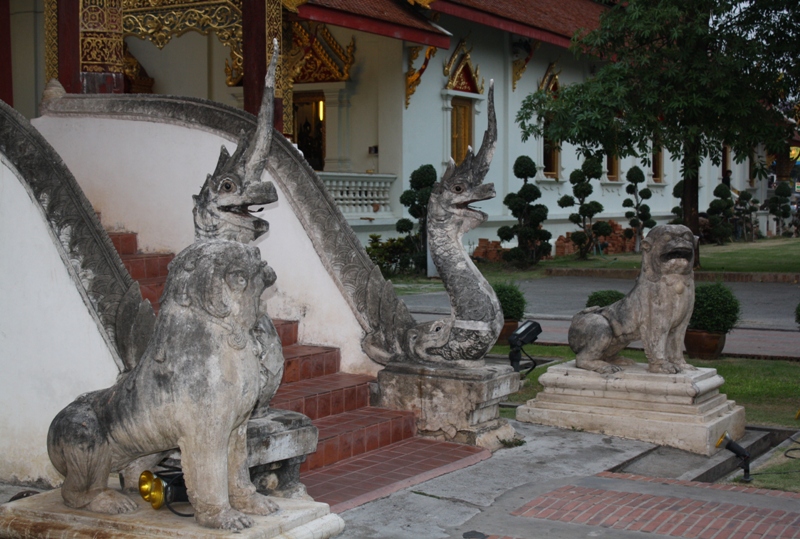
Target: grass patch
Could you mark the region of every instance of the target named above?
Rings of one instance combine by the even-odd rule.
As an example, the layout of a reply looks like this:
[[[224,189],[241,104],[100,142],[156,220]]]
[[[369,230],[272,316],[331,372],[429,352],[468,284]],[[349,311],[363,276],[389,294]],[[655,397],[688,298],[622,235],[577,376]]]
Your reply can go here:
[[[705,368],[714,368],[726,380],[720,391],[727,394],[728,398],[745,407],[746,416],[748,424],[800,428],[800,423],[795,418],[800,402],[800,363],[780,360],[762,360],[739,358],[724,358],[712,361],[690,360],[694,366]],[[523,403],[535,397],[542,388],[538,379],[553,363],[535,368],[528,376],[520,391],[509,396],[508,402]],[[529,345],[524,348],[534,357],[556,358],[560,363],[574,359],[574,353],[566,346],[553,346]],[[647,361],[642,350],[626,350],[623,355],[639,362]],[[492,353],[508,355],[509,346],[494,346]]]
[[[750,483],[742,483],[746,486],[795,492],[800,492],[800,446],[799,442],[794,442],[788,450],[777,452],[765,463],[752,471],[751,476],[754,480]]]
[[[800,238],[775,238],[748,242],[737,242],[721,246],[713,245],[707,245],[701,246],[700,257],[701,269],[705,271],[760,272],[797,272],[800,265]]]

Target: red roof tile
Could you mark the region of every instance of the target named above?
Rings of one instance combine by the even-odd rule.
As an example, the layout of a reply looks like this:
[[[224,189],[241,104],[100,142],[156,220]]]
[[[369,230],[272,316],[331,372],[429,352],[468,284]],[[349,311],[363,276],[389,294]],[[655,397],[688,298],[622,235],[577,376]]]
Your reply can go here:
[[[430,5],[433,10],[456,15],[453,8],[465,8],[474,15],[466,18],[473,20],[483,14],[488,16],[482,22],[488,26],[499,27],[494,22],[503,20],[554,34],[569,39],[580,28],[595,29],[598,25],[600,15],[606,8],[591,0],[437,0]],[[462,13],[466,10],[454,10]]]

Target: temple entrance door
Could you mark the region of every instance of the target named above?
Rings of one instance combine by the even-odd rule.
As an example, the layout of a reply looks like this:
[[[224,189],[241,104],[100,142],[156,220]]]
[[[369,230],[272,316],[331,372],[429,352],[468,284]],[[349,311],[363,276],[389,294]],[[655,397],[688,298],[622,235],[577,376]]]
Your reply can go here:
[[[325,162],[325,101],[323,92],[296,92],[293,99],[294,121],[294,132],[299,149],[303,152],[306,159],[315,171],[323,171]]]

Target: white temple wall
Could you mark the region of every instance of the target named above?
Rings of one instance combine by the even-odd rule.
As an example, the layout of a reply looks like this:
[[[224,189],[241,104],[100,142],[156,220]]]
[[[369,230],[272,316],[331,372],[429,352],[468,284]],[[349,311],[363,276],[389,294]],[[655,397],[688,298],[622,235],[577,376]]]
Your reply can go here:
[[[32,122],[62,157],[94,206],[100,212],[105,226],[138,232],[139,248],[146,252],[169,251],[177,253],[194,241],[193,206],[192,195],[199,193],[206,176],[214,171],[222,143],[233,154],[236,144],[208,132],[168,124],[83,117],[62,118],[45,116]],[[360,349],[362,329],[334,282],[323,266],[302,226],[276,183],[280,200],[265,209],[262,215],[270,224],[270,232],[257,242],[263,257],[276,271],[278,282],[265,295],[270,316],[300,321],[299,336],[301,342],[342,348],[342,371],[374,374],[379,366],[370,360]]]
[[[57,244],[41,210],[19,178],[18,173],[4,162],[0,162],[0,243],[3,247],[3,255],[0,259],[0,293],[5,309],[0,318],[0,423],[0,481],[58,487],[63,478],[52,466],[48,457],[46,439],[49,425],[57,413],[82,393],[108,387],[114,383],[118,369],[95,320],[91,316],[62,257],[63,250]]]

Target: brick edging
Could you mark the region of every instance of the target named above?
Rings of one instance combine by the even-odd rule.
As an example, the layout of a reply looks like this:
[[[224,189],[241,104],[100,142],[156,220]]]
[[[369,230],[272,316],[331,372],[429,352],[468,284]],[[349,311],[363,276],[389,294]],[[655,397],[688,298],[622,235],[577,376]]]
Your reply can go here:
[[[731,282],[787,283],[794,284],[800,282],[800,273],[783,273],[767,272],[763,273],[753,272],[723,272],[695,271],[694,276],[696,282],[713,282],[718,281]],[[615,269],[593,268],[548,268],[543,271],[548,276],[573,276],[602,278],[635,279],[639,273],[639,269]]]
[[[731,484],[720,484],[665,478],[649,477],[636,474],[611,472],[606,471],[596,474],[597,477],[647,482],[692,487],[736,492],[794,499],[800,500],[800,493],[750,487]]]

